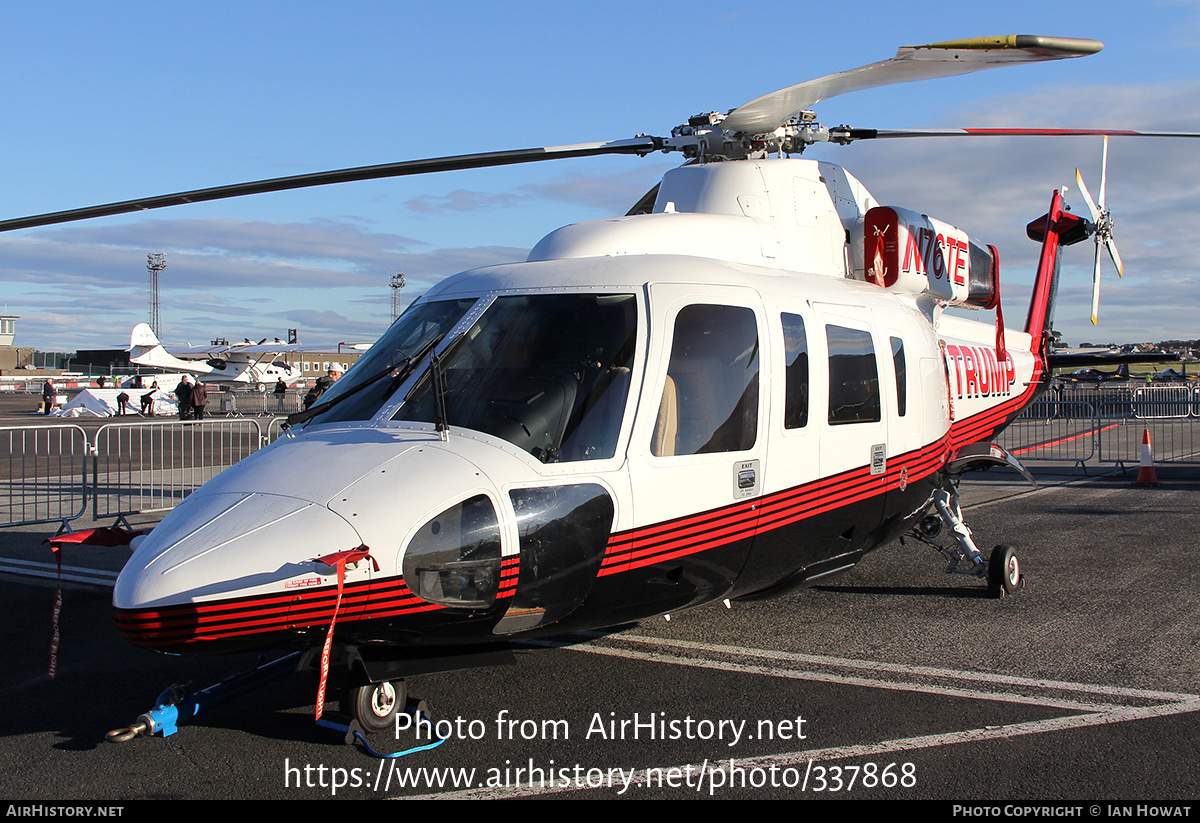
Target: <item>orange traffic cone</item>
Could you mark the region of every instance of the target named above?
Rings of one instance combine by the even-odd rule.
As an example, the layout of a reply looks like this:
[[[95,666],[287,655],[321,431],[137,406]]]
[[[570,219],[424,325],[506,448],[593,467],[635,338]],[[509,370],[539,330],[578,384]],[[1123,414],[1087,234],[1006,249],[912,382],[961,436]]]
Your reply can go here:
[[[1150,433],[1148,428],[1144,430],[1140,463],[1139,474],[1136,482],[1140,485],[1157,485],[1158,482],[1154,466]]]

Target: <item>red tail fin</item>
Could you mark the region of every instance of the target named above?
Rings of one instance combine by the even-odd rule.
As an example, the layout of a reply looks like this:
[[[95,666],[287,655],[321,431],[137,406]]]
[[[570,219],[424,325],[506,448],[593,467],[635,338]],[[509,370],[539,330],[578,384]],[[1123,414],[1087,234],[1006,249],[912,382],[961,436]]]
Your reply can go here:
[[[1053,195],[1049,212],[1027,225],[1027,235],[1032,239],[1043,242],[1025,330],[1032,336],[1032,352],[1042,359],[1049,350],[1050,328],[1058,283],[1058,251],[1060,247],[1074,244],[1087,238],[1091,232],[1091,224],[1065,210],[1061,193],[1056,190]]]

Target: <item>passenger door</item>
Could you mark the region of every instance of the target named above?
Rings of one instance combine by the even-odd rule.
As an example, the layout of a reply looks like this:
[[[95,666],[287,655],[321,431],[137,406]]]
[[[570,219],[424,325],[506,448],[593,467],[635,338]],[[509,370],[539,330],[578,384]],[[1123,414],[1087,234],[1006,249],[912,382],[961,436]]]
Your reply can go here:
[[[650,287],[651,336],[645,384],[628,454],[636,527],[614,537],[606,565],[610,572],[620,571],[626,578],[623,598],[627,605],[656,602],[665,610],[720,596],[731,588],[751,548],[763,486],[767,437],[767,393],[760,390],[767,337],[760,297],[753,289],[655,285]]]
[[[885,389],[884,379],[891,379],[891,356],[886,335],[882,337],[873,329],[870,311],[859,307],[817,304],[819,341],[824,345],[827,392],[822,405],[814,404],[814,414],[821,416],[824,427],[820,444],[820,476],[832,505],[820,528],[830,539],[823,553],[830,558],[861,550],[870,543],[882,519],[888,451],[888,416],[884,411],[884,396],[891,398],[892,388]]]

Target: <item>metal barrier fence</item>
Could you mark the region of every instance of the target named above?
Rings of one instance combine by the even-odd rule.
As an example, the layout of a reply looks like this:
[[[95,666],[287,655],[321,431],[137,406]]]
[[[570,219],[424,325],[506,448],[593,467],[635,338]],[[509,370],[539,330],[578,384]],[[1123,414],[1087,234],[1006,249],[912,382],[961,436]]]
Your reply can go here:
[[[0,428],[0,447],[8,446],[7,456],[0,463],[0,527],[59,521],[66,530],[70,521],[86,513],[90,502],[94,518],[113,517],[171,509],[206,481],[281,435],[280,418],[271,420],[265,431],[261,421],[245,417],[199,421],[142,421],[104,424],[90,434],[78,425],[47,425]]]
[[[1092,462],[1123,465],[1140,462],[1144,434],[1149,431],[1154,459],[1159,462],[1200,463],[1200,386],[1176,385],[1114,384],[1091,387],[1055,387],[1029,406],[1001,435],[998,442],[1022,460],[1070,460],[1080,465]]]
[[[1097,414],[1102,418],[1128,419],[1195,418],[1200,418],[1200,387],[1193,384],[1152,384],[1120,383],[1086,387],[1053,387],[1038,403],[1045,402],[1053,399],[1088,402],[1096,406]]]
[[[1052,397],[1043,397],[1033,403],[997,438],[997,442],[1022,461],[1037,460],[1069,460],[1080,466],[1092,459],[1098,449],[1098,443],[1103,430],[1095,405],[1081,400],[1063,400]]]
[[[1156,386],[1140,386],[1133,391],[1132,405],[1133,417],[1140,419],[1183,418],[1192,414],[1194,390],[1186,386],[1172,386],[1168,385]]]
[[[284,430],[282,426],[286,419],[285,417],[273,417],[269,422],[267,427],[264,445],[272,443],[284,435]]]
[[[205,482],[263,446],[263,432],[257,420],[237,418],[220,420],[105,424],[95,432],[95,464],[92,482],[93,514],[94,518],[113,517],[170,509]]]
[[[0,526],[51,522],[61,522],[65,531],[69,521],[82,515],[86,510],[86,492],[88,464],[91,451],[86,432],[77,425],[56,426],[24,426],[0,428],[0,443],[8,446],[7,456],[0,468]]]
[[[222,400],[221,411],[236,415],[289,415],[302,410],[302,394],[290,389],[287,393],[280,395],[269,392],[227,392]]]
[[[1107,434],[1100,446],[1098,463],[1139,464],[1141,455],[1143,435],[1148,432],[1151,440],[1153,457],[1156,463],[1200,463],[1200,420],[1194,417],[1178,418],[1165,417],[1159,418],[1140,417],[1123,423]]]

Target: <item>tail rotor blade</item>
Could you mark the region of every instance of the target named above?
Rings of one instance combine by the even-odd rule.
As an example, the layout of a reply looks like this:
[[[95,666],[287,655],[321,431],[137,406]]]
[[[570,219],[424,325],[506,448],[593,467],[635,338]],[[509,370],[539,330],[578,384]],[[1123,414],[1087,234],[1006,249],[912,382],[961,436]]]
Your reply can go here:
[[[1084,198],[1087,207],[1092,217],[1094,223],[1099,224],[1101,220],[1101,212],[1096,203],[1093,199],[1082,177],[1081,171],[1078,167],[1076,170],[1076,178],[1077,184]]]
[[[1117,250],[1115,242],[1111,235],[1105,239],[1105,244],[1108,250],[1110,256],[1117,269],[1119,277],[1123,277],[1123,263]]]
[[[1094,224],[1095,255],[1094,259],[1092,301],[1092,324],[1097,325],[1101,269],[1102,247],[1107,248],[1108,253],[1117,269],[1119,276],[1123,276],[1123,264],[1113,237],[1113,222],[1106,204],[1108,138],[1105,134],[1102,158],[1102,169],[1098,203],[1093,200],[1078,168],[1076,172],[1076,180]]]

